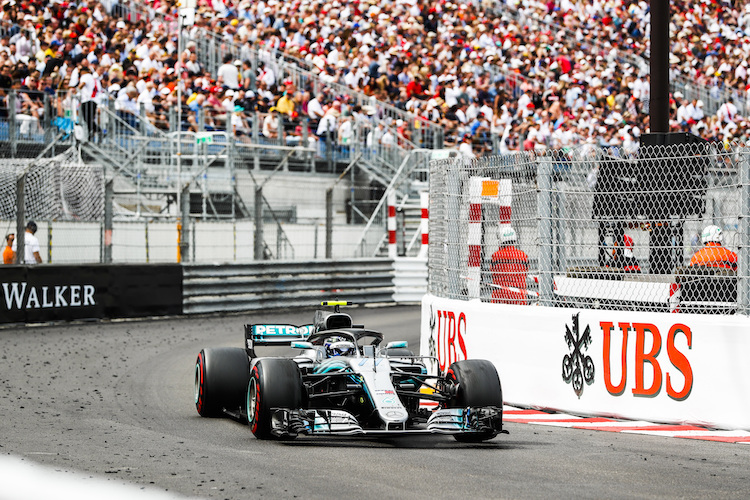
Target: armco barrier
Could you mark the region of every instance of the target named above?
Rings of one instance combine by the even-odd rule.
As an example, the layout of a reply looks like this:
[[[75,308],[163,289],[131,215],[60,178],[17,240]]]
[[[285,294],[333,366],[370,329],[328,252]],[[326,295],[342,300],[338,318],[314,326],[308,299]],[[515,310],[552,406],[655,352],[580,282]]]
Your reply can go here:
[[[443,367],[458,359],[486,358],[496,365],[502,382],[505,401],[511,404],[584,415],[612,416],[653,422],[698,424],[727,429],[750,429],[750,364],[746,361],[750,347],[750,318],[744,315],[712,315],[508,305],[448,299],[426,295],[422,303],[421,354],[436,356]]]
[[[427,290],[427,280],[428,274],[426,258],[396,258],[393,263],[395,272],[394,281],[395,290],[393,297],[394,302],[399,303],[420,303]]]
[[[83,319],[122,318],[180,314],[182,310],[182,267],[176,264],[158,265],[139,265],[96,265],[74,266],[67,265],[7,266],[0,267],[0,323],[29,323]]]
[[[29,323],[86,319],[120,318],[255,310],[299,306],[311,306],[324,299],[333,297],[363,303],[419,303],[426,290],[427,270],[425,259],[400,258],[395,261],[390,259],[355,259],[339,261],[321,260],[305,262],[261,262],[238,265],[230,264],[202,265],[193,264],[141,265],[93,265],[71,266],[49,265],[0,267],[0,323]]]
[[[312,305],[324,298],[338,297],[344,300],[367,303],[394,302],[394,262],[389,259],[352,259],[335,261],[319,260],[304,262],[283,262],[279,261],[252,263],[241,265],[184,265],[184,289],[183,312],[189,314],[229,311],[259,310],[261,309]]]

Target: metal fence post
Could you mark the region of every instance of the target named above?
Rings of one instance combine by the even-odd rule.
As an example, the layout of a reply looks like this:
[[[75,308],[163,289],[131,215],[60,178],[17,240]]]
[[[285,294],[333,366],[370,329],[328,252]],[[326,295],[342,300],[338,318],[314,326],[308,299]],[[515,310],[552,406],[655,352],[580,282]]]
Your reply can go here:
[[[47,262],[52,264],[53,260],[52,256],[53,250],[53,232],[52,221],[49,221],[47,228]]]
[[[325,133],[326,149],[326,156],[328,168],[328,172],[331,173],[333,172],[333,150],[332,135],[330,130],[327,125]]]
[[[25,263],[25,199],[25,186],[26,174],[25,172],[17,178],[16,187],[16,237],[15,239],[17,247],[16,254],[17,256],[16,263],[21,264]]]
[[[104,225],[104,234],[102,240],[102,263],[112,263],[112,247],[113,225],[113,189],[114,179],[110,179],[105,185]]]
[[[548,156],[542,156],[537,161],[538,208],[539,248],[539,305],[551,306],[553,298],[553,281],[552,244],[553,240],[551,214],[552,162]]]
[[[149,231],[149,221],[147,221],[146,220],[144,228],[145,242],[146,260],[146,264],[150,262],[150,252]]]
[[[148,118],[146,114],[145,108],[145,104],[141,103],[139,107],[139,129],[141,134],[145,136],[148,130],[147,128]]]
[[[231,215],[233,219],[236,217],[235,206],[236,208],[236,201],[235,196],[237,192],[237,184],[235,170],[235,157],[237,149],[235,142],[235,138],[231,130],[228,130],[226,160],[225,166],[229,170],[232,193],[231,200]]]
[[[555,219],[553,223],[555,238],[555,245],[553,266],[557,269],[563,270],[567,268],[567,250],[572,247],[566,243],[567,229],[569,221],[567,210],[567,199],[565,191],[560,189],[559,184],[555,186],[554,201],[554,213]]]
[[[252,125],[252,140],[253,144],[257,145],[260,143],[259,140],[260,135],[259,114],[257,110],[256,110],[253,116]],[[253,168],[256,172],[260,170],[260,151],[257,147],[253,149]]]
[[[263,205],[262,198],[263,200],[262,187],[257,187],[255,191],[254,207],[255,227],[254,252],[254,260],[263,260]]]
[[[51,125],[51,117],[53,112],[51,102],[50,95],[45,93],[43,99],[43,105],[44,113],[42,119],[42,126],[44,133],[45,143],[50,143],[53,139],[53,133]]]
[[[328,259],[332,258],[332,254],[333,212],[333,187],[326,190],[326,216],[325,249],[325,258]]]
[[[286,146],[285,119],[283,113],[277,113],[277,126],[279,142],[279,145]]]
[[[276,258],[281,260],[282,256],[282,248],[283,230],[281,226],[277,224],[276,231]]]
[[[309,122],[309,118],[305,116],[302,119],[302,123],[301,146],[305,148],[309,147],[309,136],[308,132]],[[308,171],[313,172],[312,153],[304,153],[306,158],[310,158],[310,163],[308,167]]]
[[[190,245],[189,241],[190,235],[190,230],[189,226],[190,220],[190,184],[186,183],[182,188],[181,193],[181,203],[180,212],[181,222],[180,229],[181,233],[179,246],[180,250],[180,258],[182,262],[190,262],[190,257],[189,253]]]
[[[17,108],[16,106],[17,96],[15,89],[11,89],[8,98],[8,118],[10,150],[12,159],[17,157],[17,149],[18,129],[16,116]]]
[[[461,256],[459,251],[446,251],[451,244],[457,246],[461,244],[458,240],[462,232],[461,227],[461,186],[464,180],[461,174],[461,165],[468,165],[468,161],[459,158],[447,165],[447,172],[434,175],[439,172],[437,164],[431,168],[431,180],[438,176],[442,181],[440,188],[453,194],[440,202],[443,206],[444,229],[441,235],[444,239],[442,246],[442,261],[435,262],[434,268],[432,262],[429,267],[445,272],[445,284],[442,290],[431,288],[432,293],[445,293],[447,297],[455,298],[468,294],[465,284],[466,280],[461,277],[466,271],[466,266],[461,264]],[[438,187],[430,183],[431,199],[437,198],[436,194]]]
[[[740,204],[739,225],[738,266],[737,275],[738,281],[737,285],[738,297],[738,311],[746,315],[750,314],[750,148],[745,148],[742,159],[739,163],[740,175]]]
[[[118,126],[117,120],[112,118],[113,116],[117,116],[117,112],[115,108],[115,99],[109,99],[107,103],[107,107],[109,111],[109,118],[110,122],[108,126],[107,134],[102,138],[102,143],[106,142],[110,143],[114,143],[117,133],[116,129]]]

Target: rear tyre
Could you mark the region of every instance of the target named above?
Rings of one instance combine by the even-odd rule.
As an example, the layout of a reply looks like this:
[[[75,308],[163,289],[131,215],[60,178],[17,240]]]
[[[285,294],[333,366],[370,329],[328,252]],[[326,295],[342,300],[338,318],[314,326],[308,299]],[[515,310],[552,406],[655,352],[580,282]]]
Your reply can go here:
[[[502,391],[498,373],[495,367],[491,362],[484,360],[464,360],[453,363],[446,372],[446,377],[449,384],[453,384],[456,390],[448,403],[448,408],[484,407],[493,406],[502,409],[503,405]],[[497,435],[497,431],[487,431],[478,433],[464,434],[454,434],[455,440],[462,442],[479,442],[491,439]]]
[[[242,407],[249,376],[249,361],[245,350],[241,348],[210,348],[201,350],[197,358],[195,372],[195,403],[198,413],[204,417],[212,417],[221,416],[224,408],[236,411]]]
[[[247,411],[249,424],[254,435],[260,439],[272,439],[276,437],[271,433],[272,427],[272,409],[279,408],[296,410],[302,408],[303,398],[303,383],[297,363],[293,360],[280,358],[265,358],[257,361],[252,369],[247,387]]]

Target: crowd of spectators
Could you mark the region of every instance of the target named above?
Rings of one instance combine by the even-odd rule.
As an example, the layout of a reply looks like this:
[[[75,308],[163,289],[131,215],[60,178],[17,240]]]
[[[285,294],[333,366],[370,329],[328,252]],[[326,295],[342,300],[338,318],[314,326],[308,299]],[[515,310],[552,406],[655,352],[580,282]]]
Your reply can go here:
[[[380,118],[367,106],[353,106],[344,94],[295,87],[294,82],[279,80],[271,65],[260,64],[255,73],[248,57],[227,56],[217,71],[204,67],[195,42],[203,33],[212,32],[226,43],[303,60],[325,83],[340,83],[441,126],[446,132],[446,142],[472,154],[482,154],[495,145],[495,153],[590,143],[606,146],[634,147],[640,134],[648,130],[649,80],[647,70],[631,62],[647,53],[650,28],[649,4],[646,0],[564,1],[462,2],[418,0],[199,0],[194,25],[186,28],[187,42],[179,55],[174,20],[178,7],[176,0],[151,0],[141,7],[157,12],[157,17],[134,16],[115,1],[1,0],[0,25],[0,109],[8,113],[7,89],[17,90],[16,113],[38,122],[45,112],[43,95],[57,96],[62,109],[85,85],[81,75],[90,74],[98,81],[88,99],[111,98],[122,117],[133,121],[143,107],[153,126],[168,128],[167,113],[178,105],[178,75],[183,79],[184,128],[198,129],[199,110],[205,127],[228,127],[247,140],[252,129],[247,116],[257,112],[264,116],[260,133],[269,140],[279,136],[279,122],[289,134],[300,133],[301,117],[309,117],[311,136],[333,136],[340,145],[352,138],[352,121]],[[750,55],[750,5],[714,0],[672,1],[671,67],[698,85],[706,85],[718,99],[724,89],[750,91],[747,60]],[[705,114],[703,101],[687,100],[677,91],[670,98],[672,131],[688,131],[717,142],[750,138],[750,117],[741,116],[746,103],[724,102],[717,113]],[[386,123],[397,135],[381,133],[376,140],[408,140],[415,124]]]

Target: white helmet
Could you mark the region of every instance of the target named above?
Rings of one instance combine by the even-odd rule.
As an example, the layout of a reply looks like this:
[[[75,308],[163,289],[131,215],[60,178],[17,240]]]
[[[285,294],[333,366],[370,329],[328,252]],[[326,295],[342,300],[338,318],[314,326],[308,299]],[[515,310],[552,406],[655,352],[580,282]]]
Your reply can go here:
[[[325,341],[324,345],[328,356],[330,357],[339,356],[353,356],[356,350],[355,344],[351,341],[345,340],[340,337],[331,337]]]
[[[508,226],[501,230],[500,237],[500,244],[507,245],[511,243],[515,243],[517,240],[517,233],[512,227]]]
[[[715,225],[710,225],[705,227],[701,235],[701,240],[703,244],[710,242],[720,243],[722,238],[722,229]]]

